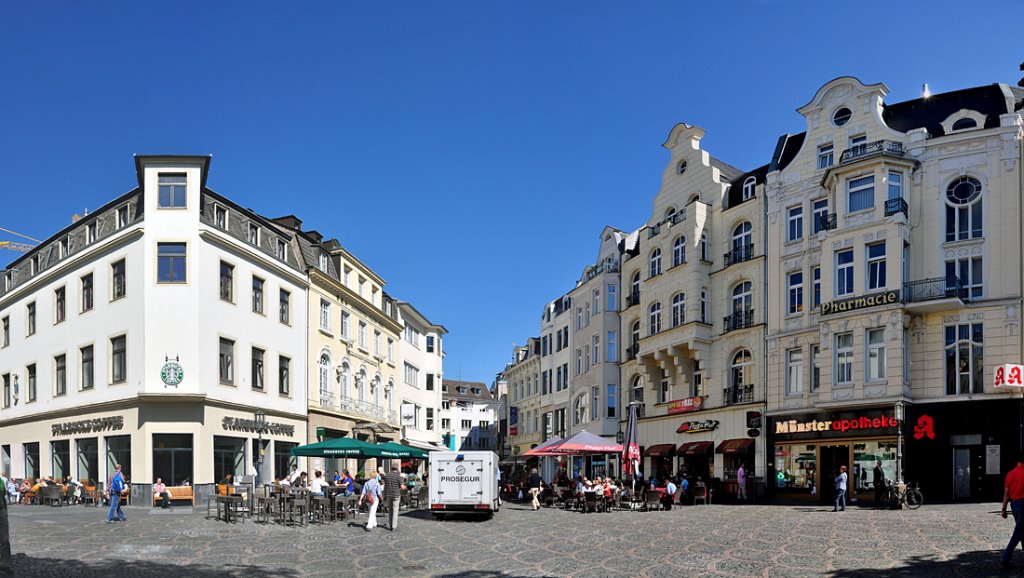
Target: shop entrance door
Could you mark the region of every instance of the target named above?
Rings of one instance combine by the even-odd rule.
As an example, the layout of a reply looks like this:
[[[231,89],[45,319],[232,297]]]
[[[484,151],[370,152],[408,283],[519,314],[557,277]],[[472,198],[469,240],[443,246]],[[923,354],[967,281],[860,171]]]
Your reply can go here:
[[[835,479],[838,475],[841,466],[847,466],[848,481],[847,488],[852,488],[853,481],[849,479],[850,473],[850,447],[847,443],[838,445],[819,445],[820,456],[818,461],[819,481],[818,487],[819,499],[820,503],[833,503],[835,498]]]
[[[953,458],[954,464],[954,500],[966,500],[971,498],[971,471],[970,464],[971,460],[969,448],[959,448],[954,448],[954,454]]]

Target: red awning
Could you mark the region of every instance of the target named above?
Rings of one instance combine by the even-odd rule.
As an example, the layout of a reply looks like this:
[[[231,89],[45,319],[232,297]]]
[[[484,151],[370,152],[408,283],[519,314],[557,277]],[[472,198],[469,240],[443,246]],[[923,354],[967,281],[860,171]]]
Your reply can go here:
[[[745,453],[751,450],[755,439],[749,438],[741,438],[739,439],[732,439],[721,442],[718,446],[716,452],[724,454],[730,454]]]
[[[674,455],[675,445],[673,444],[657,444],[647,448],[644,455],[652,457],[665,457]]]
[[[688,442],[680,445],[676,451],[676,455],[683,456],[697,456],[707,454],[714,445],[712,441],[698,441],[694,442]]]

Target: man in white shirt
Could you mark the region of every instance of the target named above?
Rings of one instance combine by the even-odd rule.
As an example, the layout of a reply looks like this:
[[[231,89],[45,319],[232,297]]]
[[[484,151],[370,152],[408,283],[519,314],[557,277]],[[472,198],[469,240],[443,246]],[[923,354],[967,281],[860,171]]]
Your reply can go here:
[[[292,465],[292,471],[288,478],[289,484],[293,486],[295,485],[301,474],[301,473],[298,469],[297,465]]]
[[[315,477],[308,485],[311,494],[318,496],[325,496],[325,488],[330,485],[324,480],[322,472],[318,470],[315,473]]]
[[[666,487],[666,491],[663,497],[663,505],[666,510],[671,510],[677,488],[672,479],[673,478],[668,478]]]

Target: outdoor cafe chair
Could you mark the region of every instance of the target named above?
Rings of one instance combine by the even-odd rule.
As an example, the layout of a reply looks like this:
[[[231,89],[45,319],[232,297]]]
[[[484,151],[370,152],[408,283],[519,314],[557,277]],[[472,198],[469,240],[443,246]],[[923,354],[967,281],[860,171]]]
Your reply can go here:
[[[332,514],[333,507],[331,498],[326,496],[311,496],[310,505],[310,510],[311,520],[316,521],[321,524],[333,517]]]
[[[698,501],[702,502],[706,505],[710,503],[708,493],[708,489],[706,485],[702,483],[697,483],[694,494],[694,506]]]
[[[564,488],[561,492],[561,501],[564,509],[571,509],[575,507],[576,498],[574,490],[569,488]]]
[[[415,491],[411,491],[409,497],[409,508],[421,508],[428,500],[428,486],[420,486],[415,489]]]
[[[661,500],[661,494],[656,490],[648,490],[645,495],[645,501],[644,506],[647,511],[649,511],[653,508],[655,510],[660,510],[662,505]]]
[[[597,493],[593,491],[585,491],[583,497],[583,505],[582,509],[583,513],[587,513],[591,511],[596,512],[598,503],[597,497]]]

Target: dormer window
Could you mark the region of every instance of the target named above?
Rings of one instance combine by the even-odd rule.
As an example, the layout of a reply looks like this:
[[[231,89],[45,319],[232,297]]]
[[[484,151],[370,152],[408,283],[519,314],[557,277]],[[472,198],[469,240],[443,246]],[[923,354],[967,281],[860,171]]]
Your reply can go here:
[[[214,222],[216,226],[222,229],[227,229],[227,209],[221,206],[217,205],[214,208]]]
[[[742,200],[746,201],[754,197],[755,193],[756,178],[752,176],[744,181],[742,189]]]
[[[70,236],[66,236],[61,240],[60,245],[59,257],[63,258],[67,257],[70,253],[71,243]]]
[[[852,117],[852,112],[849,108],[843,107],[835,111],[832,117],[832,122],[836,127],[840,127],[846,125]]]
[[[953,123],[951,127],[951,131],[956,131],[972,129],[979,127],[977,121],[972,118],[961,118]]]
[[[247,235],[247,239],[250,244],[258,246],[259,242],[260,229],[258,225],[251,223],[248,226]]]
[[[685,171],[687,167],[687,161],[684,159],[679,162],[677,166],[677,174],[682,175]]]
[[[467,388],[463,386],[460,386],[456,387],[457,392],[461,394],[465,394],[467,392]]]
[[[472,388],[471,391],[473,395],[481,395],[481,389],[479,388]]]
[[[86,228],[87,243],[93,243],[97,240],[98,232],[98,225],[96,221],[91,222]]]
[[[118,208],[116,212],[116,219],[118,229],[127,227],[129,218],[129,208],[127,204]]]
[[[39,255],[34,255],[31,260],[31,274],[34,275],[39,271],[40,259]]]
[[[320,253],[319,258],[318,266],[322,271],[327,272],[328,268],[328,256],[324,253]]]
[[[158,177],[158,207],[162,209],[171,208],[186,208],[186,174],[160,174]]]
[[[5,290],[9,290],[13,288],[13,271],[9,271],[5,273],[4,280],[4,284]]]
[[[277,239],[276,244],[276,249],[275,253],[277,257],[282,260],[286,260],[287,252],[287,246],[284,240],[280,239]]]

